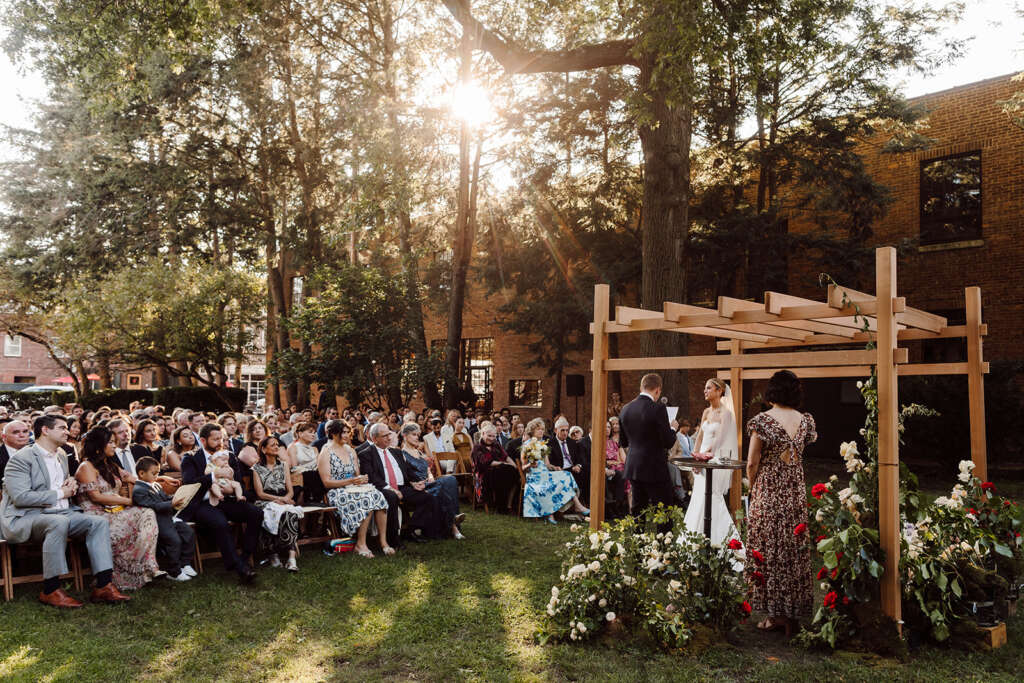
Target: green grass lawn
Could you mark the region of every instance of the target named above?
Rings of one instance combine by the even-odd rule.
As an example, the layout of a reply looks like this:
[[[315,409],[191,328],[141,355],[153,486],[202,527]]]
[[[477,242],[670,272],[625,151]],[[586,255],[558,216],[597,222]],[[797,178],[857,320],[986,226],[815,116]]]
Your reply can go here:
[[[470,512],[465,529],[469,540],[413,545],[394,558],[362,559],[351,554],[329,558],[309,549],[301,558],[299,575],[264,568],[255,587],[243,587],[210,562],[205,574],[185,585],[162,581],[136,592],[131,603],[119,607],[89,605],[75,612],[59,612],[35,601],[36,586],[20,586],[14,601],[0,605],[0,679],[33,681],[214,680],[248,681],[375,680],[582,680],[907,680],[1020,680],[1024,666],[1024,619],[1010,622],[1010,644],[990,654],[923,647],[905,661],[851,653],[811,653],[786,645],[781,634],[761,634],[749,623],[723,643],[687,657],[656,652],[641,636],[602,637],[585,645],[536,644],[533,636],[560,568],[554,551],[571,535],[567,523],[556,526]]]

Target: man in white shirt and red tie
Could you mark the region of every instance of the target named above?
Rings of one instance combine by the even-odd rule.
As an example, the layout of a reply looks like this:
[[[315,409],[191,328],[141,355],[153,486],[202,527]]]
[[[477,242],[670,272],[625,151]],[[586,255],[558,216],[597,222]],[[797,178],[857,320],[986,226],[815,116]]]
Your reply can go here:
[[[393,433],[385,423],[373,423],[366,434],[373,447],[364,448],[359,455],[360,471],[368,477],[368,481],[382,492],[389,505],[386,538],[389,545],[396,548],[401,547],[400,536],[399,505],[404,503],[406,509],[412,516],[409,538],[417,542],[422,542],[429,538],[440,538],[442,534],[440,528],[441,517],[438,499],[425,490],[426,482],[413,480],[402,451],[391,447]]]
[[[570,425],[565,418],[561,417],[555,423],[554,435],[548,438],[548,446],[550,450],[550,462],[564,470],[571,472],[580,490],[579,499],[584,505],[589,506],[590,492],[590,478],[589,453],[583,453],[579,443],[568,437]]]

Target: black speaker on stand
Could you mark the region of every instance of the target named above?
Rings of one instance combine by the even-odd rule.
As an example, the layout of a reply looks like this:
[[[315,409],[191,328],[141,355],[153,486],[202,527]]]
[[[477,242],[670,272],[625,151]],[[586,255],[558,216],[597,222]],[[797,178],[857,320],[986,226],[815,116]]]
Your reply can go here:
[[[579,425],[578,414],[578,399],[585,394],[585,377],[581,374],[569,374],[565,376],[566,386],[566,395],[569,397],[574,397],[575,409],[575,424]]]

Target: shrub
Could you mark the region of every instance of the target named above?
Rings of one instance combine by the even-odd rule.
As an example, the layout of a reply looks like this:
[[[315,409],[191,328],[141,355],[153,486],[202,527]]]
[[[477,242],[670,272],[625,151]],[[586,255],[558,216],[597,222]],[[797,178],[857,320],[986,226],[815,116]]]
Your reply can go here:
[[[204,411],[221,412],[225,410],[240,410],[245,404],[247,397],[247,390],[240,388],[222,388],[218,390],[226,397],[227,401],[223,400],[214,389],[207,387],[168,387],[152,392],[154,402],[163,405],[170,409],[174,407],[181,407]]]

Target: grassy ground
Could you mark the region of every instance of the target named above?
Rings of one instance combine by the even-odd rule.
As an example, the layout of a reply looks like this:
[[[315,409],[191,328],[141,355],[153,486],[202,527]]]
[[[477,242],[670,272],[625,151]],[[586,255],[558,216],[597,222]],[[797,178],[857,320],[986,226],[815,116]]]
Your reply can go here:
[[[74,612],[59,612],[35,602],[35,586],[20,586],[15,601],[0,605],[0,680],[233,680],[256,681],[368,680],[545,681],[580,680],[879,680],[1019,680],[1024,667],[1024,619],[1010,622],[1010,644],[993,653],[969,653],[951,649],[922,648],[905,661],[848,653],[808,653],[784,644],[781,634],[761,634],[748,624],[727,641],[693,656],[672,656],[656,652],[641,637],[609,637],[584,645],[537,645],[533,638],[559,567],[553,551],[571,535],[566,523],[557,527],[471,512],[465,529],[470,540],[414,545],[394,558],[367,560],[349,555],[330,558],[308,550],[301,558],[299,575],[263,568],[255,587],[243,588],[216,567],[186,585],[161,582],[138,591],[130,604],[116,607],[91,605]]]

